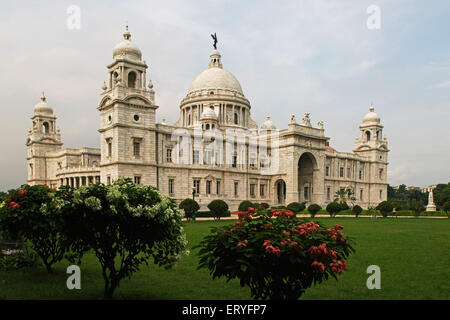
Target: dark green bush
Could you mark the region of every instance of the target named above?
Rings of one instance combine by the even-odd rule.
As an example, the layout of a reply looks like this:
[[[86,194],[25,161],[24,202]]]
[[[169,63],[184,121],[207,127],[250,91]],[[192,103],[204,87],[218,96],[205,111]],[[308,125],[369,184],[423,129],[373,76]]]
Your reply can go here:
[[[228,210],[228,206],[226,202],[222,200],[218,199],[211,201],[207,206],[210,210],[212,214],[215,218],[220,220],[220,217],[224,217],[226,214]]]
[[[334,216],[342,210],[342,205],[340,203],[336,202],[331,202],[327,205],[326,210],[329,214],[331,218],[332,217]]]
[[[323,208],[317,204],[311,204],[307,209],[311,216],[311,218],[315,218],[314,217],[317,213],[319,211]]]
[[[352,211],[355,215],[357,218],[359,215],[363,210],[361,206],[357,205],[355,205],[352,209]]]
[[[348,202],[343,201],[345,202],[341,202],[340,204],[341,208],[341,210],[346,210],[350,209],[350,208],[347,203]]]
[[[185,198],[187,199],[182,200],[180,204],[179,203],[179,208],[184,210],[185,214],[185,215],[188,220],[192,218],[193,215],[197,213],[197,212],[200,208],[199,204],[194,200],[190,198]]]
[[[442,207],[442,211],[444,211],[450,219],[450,201],[448,201],[444,203]]]
[[[393,205],[388,201],[384,201],[380,203],[379,203],[376,209],[379,210],[383,217],[386,217],[390,214],[388,213],[392,213],[393,209]]]
[[[248,211],[249,206],[250,207],[254,207],[254,206],[253,202],[252,202],[248,200],[245,200],[243,201],[239,204],[238,211]]]
[[[263,207],[264,210],[269,208],[271,206],[267,203],[264,202],[259,204],[261,205],[259,206]]]
[[[304,210],[305,210],[306,207],[304,203],[294,202],[291,203],[287,205],[287,209],[292,211],[296,214]]]

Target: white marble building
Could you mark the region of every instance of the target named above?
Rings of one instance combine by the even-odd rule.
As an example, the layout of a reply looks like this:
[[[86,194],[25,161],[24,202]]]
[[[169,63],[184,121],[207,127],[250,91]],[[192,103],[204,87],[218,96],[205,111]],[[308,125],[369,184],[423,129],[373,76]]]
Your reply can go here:
[[[225,200],[233,210],[242,201],[266,202],[273,205],[297,201],[325,205],[334,199],[335,192],[342,188],[352,188],[358,204],[365,208],[387,199],[387,143],[379,117],[372,106],[362,120],[359,137],[355,141],[353,153],[339,152],[329,146],[322,120],[314,128],[310,122],[309,113],[305,113],[299,124],[292,115],[286,129],[278,130],[268,116],[260,128],[251,117],[252,106],[245,96],[238,80],[223,68],[221,55],[215,48],[210,56],[208,67],[194,78],[186,95],[180,104],[180,118],[175,124],[156,123],[155,118],[158,107],[155,103],[155,93],[151,82],[147,83],[147,65],[127,29],[121,42],[114,47],[113,60],[108,66],[108,80],[104,85],[98,109],[100,118],[100,148],[63,149],[60,130],[56,128],[56,118],[45,97],[35,106],[27,141],[28,184],[46,184],[53,187],[67,184],[76,187],[90,183],[109,183],[121,176],[133,178],[134,182],[156,186],[161,192],[178,200],[191,197],[194,189],[196,201],[204,205],[217,198]]]

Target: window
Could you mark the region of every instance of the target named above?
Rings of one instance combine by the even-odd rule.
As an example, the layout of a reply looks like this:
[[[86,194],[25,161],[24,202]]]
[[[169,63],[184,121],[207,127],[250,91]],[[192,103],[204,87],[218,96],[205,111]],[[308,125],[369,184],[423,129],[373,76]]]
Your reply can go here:
[[[209,150],[204,150],[204,154],[203,163],[206,164],[211,164],[211,151]]]
[[[360,200],[363,201],[363,197],[364,193],[363,194],[363,189],[360,189]]]
[[[359,178],[360,180],[363,179],[363,172],[361,169],[359,172]]]
[[[81,183],[83,186],[86,185],[86,177],[81,177]]]
[[[169,179],[168,188],[168,190],[169,194],[173,194],[174,192],[174,179]]]
[[[133,144],[133,153],[135,157],[139,157],[140,155],[140,142],[136,141],[134,141]]]
[[[382,179],[383,178],[383,174],[384,170],[382,168],[380,169],[379,170],[379,179]]]
[[[239,118],[238,120],[238,114],[236,113],[234,113],[234,125],[235,123],[237,126],[238,123]]]
[[[135,88],[136,84],[136,73],[134,72],[130,72],[128,75],[128,87],[133,88]]]
[[[349,166],[347,169],[347,178],[350,178],[351,174],[351,169]]]
[[[381,190],[379,191],[380,201],[382,199],[383,195],[383,191]]]
[[[199,164],[199,150],[193,150],[193,164]]]
[[[168,162],[172,162],[172,148],[168,148],[166,151],[166,161]]]
[[[193,183],[194,191],[196,195],[200,194],[200,180],[194,180]]]
[[[250,184],[250,195],[251,197],[255,197],[255,184]]]
[[[370,131],[367,131],[365,132],[366,136],[366,141],[370,141]]]
[[[326,170],[326,176],[329,176],[329,168],[327,165]]]
[[[344,177],[344,167],[340,167],[340,177]]]
[[[256,156],[253,152],[250,156],[250,164],[249,164],[251,168],[255,168],[256,162]]]
[[[50,133],[49,132],[49,126],[48,122],[44,122],[43,125],[43,132],[46,134]]]
[[[304,198],[305,200],[308,199],[309,194],[308,189],[308,187],[304,187]]]
[[[141,176],[134,176],[134,183],[139,184],[141,183]]]
[[[206,193],[207,195],[211,194],[211,182],[212,181],[208,180],[206,182]]]
[[[265,196],[265,184],[260,184],[260,196],[263,197]]]
[[[219,195],[220,193],[220,181],[217,181],[216,184],[216,194]]]
[[[107,143],[108,153],[108,157],[111,157],[112,155],[112,138],[108,138],[107,140],[106,138]]]
[[[331,198],[331,188],[329,187],[327,187],[327,200],[330,200]]]
[[[111,177],[109,176],[107,176],[107,185],[110,185],[111,183]]]
[[[232,160],[232,167],[235,168],[237,167],[237,155],[233,155]]]
[[[238,182],[234,182],[234,196],[237,197],[238,195]]]
[[[133,118],[134,120],[134,121],[138,122],[140,118],[139,115],[135,114]]]

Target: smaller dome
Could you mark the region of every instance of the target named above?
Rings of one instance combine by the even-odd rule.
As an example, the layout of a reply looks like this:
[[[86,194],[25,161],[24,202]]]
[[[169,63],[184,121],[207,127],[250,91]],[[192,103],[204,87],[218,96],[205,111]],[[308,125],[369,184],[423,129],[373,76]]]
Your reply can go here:
[[[41,98],[41,102],[35,105],[34,109],[34,113],[36,114],[53,116],[53,110],[47,103],[46,98],[43,93]]]
[[[213,108],[205,108],[200,117],[200,120],[217,120],[217,116]]]
[[[276,128],[275,124],[272,122],[269,116],[267,116],[266,121],[262,124],[261,129],[264,130],[275,130]]]
[[[380,118],[374,111],[374,107],[372,106],[371,105],[369,113],[366,114],[363,119],[363,124],[380,124]]]
[[[128,58],[132,60],[136,60],[140,61],[142,56],[142,55],[141,51],[137,45],[132,42],[131,41],[131,35],[129,31],[128,32],[128,27],[127,25],[126,30],[126,31],[123,35],[124,39],[118,44],[114,47],[113,54],[113,58],[118,58],[123,57]]]

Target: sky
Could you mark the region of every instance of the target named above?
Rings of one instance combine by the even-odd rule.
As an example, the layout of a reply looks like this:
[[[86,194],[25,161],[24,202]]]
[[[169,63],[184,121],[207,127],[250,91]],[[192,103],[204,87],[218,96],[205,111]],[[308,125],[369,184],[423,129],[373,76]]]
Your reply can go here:
[[[108,79],[106,66],[111,63],[113,47],[121,41],[126,23],[149,68],[147,74],[153,83],[156,94],[157,122],[166,117],[168,124],[178,120],[180,103],[196,75],[207,68],[212,47],[211,33],[216,31],[224,68],[236,76],[252,106],[252,118],[261,125],[268,114],[279,129],[286,128],[293,113],[299,122],[304,113],[309,112],[313,125],[322,120],[331,146],[339,151],[352,152],[362,119],[372,103],[381,120],[389,149],[388,183],[392,185],[424,186],[450,182],[450,42],[447,37],[450,26],[450,2],[446,0],[429,2],[409,0],[287,1],[240,0],[152,1],[11,1],[3,3],[0,13],[0,190],[15,188],[26,182],[26,138],[34,108],[43,91],[55,113],[65,148],[100,147],[98,106],[103,82]],[[71,6],[79,8],[79,28],[73,25]]]

